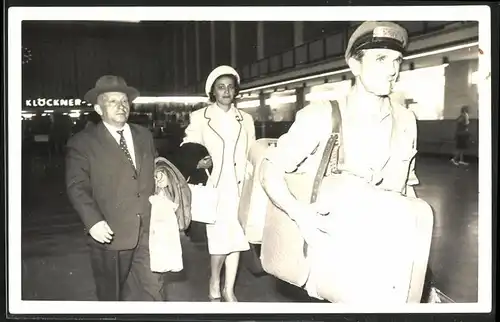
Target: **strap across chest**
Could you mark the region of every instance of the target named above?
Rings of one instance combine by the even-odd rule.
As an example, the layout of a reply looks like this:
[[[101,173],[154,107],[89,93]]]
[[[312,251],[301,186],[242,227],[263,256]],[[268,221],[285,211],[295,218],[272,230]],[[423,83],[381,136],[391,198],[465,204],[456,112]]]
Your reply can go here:
[[[324,176],[340,174],[339,165],[343,163],[343,159],[344,153],[342,147],[342,120],[339,105],[337,101],[331,101],[332,111],[331,109],[332,128],[332,132],[327,142],[314,180],[311,197],[311,203],[315,202]]]

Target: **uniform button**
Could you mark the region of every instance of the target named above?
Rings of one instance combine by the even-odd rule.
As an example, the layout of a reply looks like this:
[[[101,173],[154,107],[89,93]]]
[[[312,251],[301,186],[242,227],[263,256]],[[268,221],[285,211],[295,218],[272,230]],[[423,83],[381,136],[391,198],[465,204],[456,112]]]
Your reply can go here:
[[[140,198],[140,193],[137,193],[137,197]]]
[[[136,214],[139,218],[141,214],[139,213]]]
[[[135,180],[137,180],[137,176],[135,175],[134,175],[131,177]]]

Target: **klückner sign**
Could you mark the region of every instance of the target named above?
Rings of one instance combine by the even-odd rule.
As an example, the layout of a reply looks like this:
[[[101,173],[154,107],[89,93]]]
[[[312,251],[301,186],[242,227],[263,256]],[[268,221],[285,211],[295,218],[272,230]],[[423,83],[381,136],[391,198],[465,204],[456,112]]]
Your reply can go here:
[[[88,106],[92,106],[92,104],[80,99],[56,99],[48,98],[50,99],[42,98],[32,99],[25,100],[25,106],[28,107],[75,107]]]

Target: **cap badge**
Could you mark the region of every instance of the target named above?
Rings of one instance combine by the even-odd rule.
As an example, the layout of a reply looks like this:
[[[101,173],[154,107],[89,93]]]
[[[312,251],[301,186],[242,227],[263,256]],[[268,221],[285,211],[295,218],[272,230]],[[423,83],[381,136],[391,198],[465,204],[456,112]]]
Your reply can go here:
[[[392,28],[383,26],[380,26],[373,29],[373,37],[382,38],[391,38],[397,40],[402,43],[404,43],[404,39],[403,35],[396,30]]]

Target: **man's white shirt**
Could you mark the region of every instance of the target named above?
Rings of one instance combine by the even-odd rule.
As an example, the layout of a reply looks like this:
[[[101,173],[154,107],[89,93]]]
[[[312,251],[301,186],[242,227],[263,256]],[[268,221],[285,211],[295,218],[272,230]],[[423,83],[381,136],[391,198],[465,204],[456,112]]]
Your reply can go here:
[[[103,122],[106,127],[112,136],[116,141],[119,146],[120,142],[120,135],[117,131],[124,129],[123,133],[127,146],[129,152],[133,162],[135,168],[136,167],[135,152],[133,139],[129,124],[127,123],[121,129],[111,125],[105,122]]]

